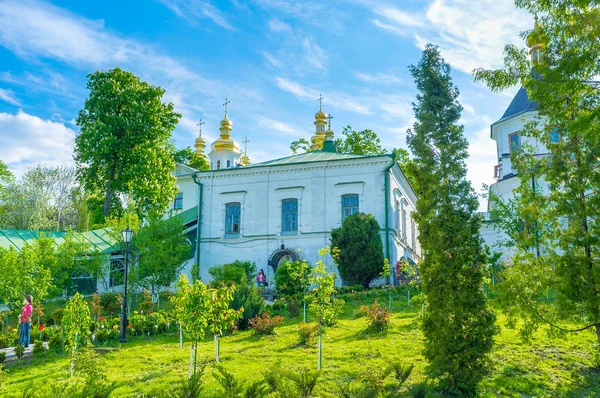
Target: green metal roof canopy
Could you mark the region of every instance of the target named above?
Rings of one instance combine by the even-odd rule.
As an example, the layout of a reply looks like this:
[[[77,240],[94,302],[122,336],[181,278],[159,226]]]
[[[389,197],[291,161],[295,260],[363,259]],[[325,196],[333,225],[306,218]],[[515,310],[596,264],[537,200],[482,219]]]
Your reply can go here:
[[[0,230],[0,246],[7,249],[12,247],[20,251],[26,244],[39,239],[43,236],[52,239],[57,246],[61,244],[65,241],[65,237],[70,233],[66,232],[46,231],[14,230]],[[86,242],[92,245],[92,247],[106,253],[111,253],[116,242],[110,236],[107,228],[79,233],[72,233],[76,237],[83,237]]]

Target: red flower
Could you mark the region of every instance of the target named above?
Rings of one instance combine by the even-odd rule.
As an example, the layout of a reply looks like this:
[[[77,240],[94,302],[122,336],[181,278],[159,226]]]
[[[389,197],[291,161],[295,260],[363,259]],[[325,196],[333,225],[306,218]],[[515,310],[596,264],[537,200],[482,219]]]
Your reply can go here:
[[[148,314],[152,314],[153,311],[148,311]]]
[[[132,328],[132,324],[130,322],[128,325],[128,328]]]
[[[99,320],[99,321],[103,321],[106,319],[104,317],[100,317]]]
[[[43,331],[45,327],[43,326],[45,325],[39,325],[38,328],[39,331]]]

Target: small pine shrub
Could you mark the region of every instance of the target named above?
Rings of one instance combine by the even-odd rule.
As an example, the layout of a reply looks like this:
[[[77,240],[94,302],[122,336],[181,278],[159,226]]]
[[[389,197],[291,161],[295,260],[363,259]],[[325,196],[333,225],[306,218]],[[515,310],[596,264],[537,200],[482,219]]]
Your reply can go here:
[[[282,316],[277,316],[271,317],[270,313],[264,312],[261,317],[256,317],[251,319],[249,323],[250,328],[252,328],[255,334],[260,335],[270,335],[274,334],[274,329],[283,323],[284,319]]]
[[[259,289],[250,281],[243,279],[242,283],[238,285],[236,290],[233,295],[233,300],[230,307],[235,310],[243,309],[242,317],[235,323],[238,329],[243,330],[248,328],[250,320],[262,314],[264,310],[264,300],[260,293]]]
[[[406,365],[402,364],[399,362],[395,362],[390,365],[390,372],[393,373],[396,380],[401,387],[409,377],[414,367],[414,364]]]
[[[55,332],[51,334],[49,341],[49,347],[52,348],[57,348],[62,347],[63,341],[62,342],[62,337],[60,329],[57,328]]]
[[[202,379],[205,373],[205,368],[206,364],[198,364],[195,375],[190,378],[186,378],[182,383],[180,389],[175,393],[175,397],[180,398],[200,398],[204,387]]]
[[[415,398],[425,398],[427,397],[430,390],[428,384],[425,382],[421,382],[416,384],[415,384],[408,388],[408,393],[410,397]]]
[[[213,376],[217,381],[223,390],[224,396],[229,397],[236,397],[242,395],[244,391],[243,383],[236,379],[234,375],[221,366],[216,365],[213,372]]]
[[[24,356],[25,348],[23,345],[20,344],[15,347],[15,354],[16,356],[19,360]]]
[[[320,371],[316,371],[305,368],[301,368],[296,370],[291,370],[283,374],[283,376],[291,381],[295,386],[297,390],[299,396],[303,398],[308,398],[313,396],[313,392],[317,384],[318,380],[320,376]]]
[[[391,313],[386,306],[378,304],[377,299],[371,307],[367,306],[361,306],[361,309],[367,318],[368,320],[368,329],[372,331],[379,332],[385,332],[389,326]]]
[[[43,342],[39,340],[35,340],[34,342],[33,351],[34,354],[39,354],[45,352],[45,349],[43,345]]]
[[[319,325],[317,324],[311,324],[302,322],[298,324],[299,342],[301,344],[308,347],[312,347],[316,346],[317,342],[318,333]]]

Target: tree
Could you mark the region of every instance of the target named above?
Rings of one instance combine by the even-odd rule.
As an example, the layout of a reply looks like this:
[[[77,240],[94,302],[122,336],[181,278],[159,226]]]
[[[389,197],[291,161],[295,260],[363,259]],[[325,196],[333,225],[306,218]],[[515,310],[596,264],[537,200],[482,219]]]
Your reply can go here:
[[[522,226],[518,234],[514,234],[515,254],[503,275],[502,293],[512,324],[518,318],[523,320],[522,334],[526,339],[540,326],[549,326],[548,331],[562,333],[594,329],[600,345],[600,259],[597,254],[600,250],[600,226],[597,221],[600,210],[600,169],[597,164],[600,153],[600,91],[594,81],[600,72],[599,30],[600,12],[595,1],[531,1],[517,0],[516,5],[537,16],[534,29],[522,34],[531,50],[532,60],[528,58],[527,51],[511,44],[505,47],[505,69],[491,71],[481,69],[474,71],[476,80],[483,81],[495,92],[517,84],[526,89],[529,99],[538,103],[536,120],[526,125],[520,134],[543,144],[549,156],[533,156],[533,149],[525,147],[511,155],[511,161],[521,181],[513,201]],[[549,290],[557,291],[556,305],[547,305],[538,299]],[[547,182],[543,192],[531,186],[531,180]],[[576,313],[585,313],[582,320]]]
[[[310,264],[305,260],[291,262],[286,262],[278,267],[275,274],[275,283],[278,291],[286,298],[290,300],[303,300],[303,322],[307,322],[307,310],[306,293],[309,285],[310,271]]]
[[[310,299],[309,309],[312,315],[317,321],[319,338],[318,341],[318,370],[321,370],[322,364],[322,336],[325,326],[333,325],[339,316],[341,312],[344,301],[334,297],[335,291],[335,273],[329,273],[321,259],[311,271],[309,282],[313,287],[307,295]],[[329,248],[324,248],[318,251],[320,256],[324,256],[329,253]]]
[[[210,165],[207,159],[200,156],[194,151],[189,147],[179,150],[175,151],[173,155],[175,162],[191,167],[197,170],[210,170]]]
[[[230,287],[224,286],[222,287],[209,289],[210,305],[207,315],[208,328],[213,334],[215,348],[216,362],[220,363],[220,347],[219,336],[223,331],[231,329],[242,315],[244,310],[243,308],[237,310],[230,308],[233,298],[233,294],[236,289],[234,285]]]
[[[179,217],[174,217],[163,219],[157,215],[151,214],[147,223],[141,227],[135,238],[135,245],[138,252],[138,263],[136,269],[137,279],[140,285],[147,288],[151,291],[153,298],[157,297],[161,287],[167,287],[174,283],[183,268],[184,263],[190,256],[190,245],[184,228]]]
[[[352,285],[361,285],[367,289],[372,280],[379,276],[383,262],[383,246],[380,234],[380,227],[376,219],[371,214],[355,213],[345,218],[342,226],[331,231],[331,245],[335,248],[334,257],[342,280]]]
[[[425,341],[424,355],[429,363],[427,370],[429,376],[439,381],[439,386],[445,394],[473,396],[479,382],[488,371],[489,355],[493,345],[493,337],[496,332],[494,312],[488,307],[482,288],[485,256],[480,235],[480,219],[476,212],[479,206],[477,197],[466,177],[467,142],[463,134],[463,126],[458,124],[462,109],[457,100],[459,94],[450,77],[450,67],[441,57],[437,47],[428,43],[419,63],[409,68],[418,89],[417,101],[413,105],[416,118],[413,129],[408,130],[407,142],[415,160],[410,168],[415,180],[414,186],[417,197],[415,220],[419,226],[423,260],[420,264],[423,291],[427,304],[422,325]]]
[[[91,192],[103,192],[104,200],[103,206],[104,216],[108,218],[113,197],[121,195],[131,195],[137,211],[142,217],[153,211],[162,213],[177,192],[176,180],[172,173],[175,168],[173,156],[174,149],[171,134],[181,115],[175,112],[173,103],[164,104],[161,100],[165,90],[142,81],[132,73],[116,68],[106,71],[98,71],[88,75],[87,87],[90,92],[83,109],[78,113],[77,124],[81,129],[75,140],[75,158],[78,168],[78,175],[85,189]]]
[[[64,329],[64,335],[66,346],[71,356],[70,367],[71,376],[73,376],[75,365],[77,358],[78,351],[86,348],[90,341],[90,327],[92,323],[89,307],[84,297],[80,293],[76,293],[73,298],[68,301],[64,311],[64,315],[61,324]]]
[[[359,155],[380,155],[385,153],[385,149],[381,146],[380,141],[376,133],[369,129],[366,129],[358,132],[353,130],[351,126],[345,126],[342,132],[342,138],[339,138],[334,141],[338,152],[343,153],[349,153]],[[300,150],[306,152],[310,152],[314,151],[310,148],[310,144],[306,139],[302,138],[291,143],[290,148],[295,155]]]

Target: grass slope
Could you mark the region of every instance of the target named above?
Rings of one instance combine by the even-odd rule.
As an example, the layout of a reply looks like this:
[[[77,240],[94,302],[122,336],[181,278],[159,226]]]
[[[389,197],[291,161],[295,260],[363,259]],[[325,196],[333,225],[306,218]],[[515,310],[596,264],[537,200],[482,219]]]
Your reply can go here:
[[[504,327],[504,316],[499,314],[500,333],[493,354],[493,372],[482,384],[482,396],[531,397],[582,397],[593,396],[600,391],[600,374],[590,367],[589,351],[594,339],[593,331],[560,338],[550,338],[541,332],[535,334],[531,344],[522,343],[516,331]],[[390,332],[382,336],[365,334],[366,322],[364,318],[352,319],[351,313],[360,305],[367,302],[354,301],[346,303],[344,315],[338,326],[329,329],[324,340],[324,371],[317,389],[318,396],[334,396],[336,378],[348,373],[356,373],[384,367],[394,360],[416,365],[407,384],[409,386],[424,380],[425,361],[421,354],[423,339],[418,323],[421,311],[406,307],[405,302],[394,301]],[[151,338],[135,338],[115,352],[103,354],[101,360],[110,382],[115,382],[117,387],[112,396],[166,396],[187,376],[189,356],[189,343],[181,350],[176,334]],[[248,330],[221,338],[221,361],[223,366],[242,380],[252,381],[262,378],[261,374],[269,368],[316,367],[317,349],[298,346],[297,326],[301,316],[279,327],[275,336],[258,338]],[[12,366],[0,377],[0,396],[19,397],[28,386],[34,391],[68,376],[68,359],[58,353],[49,352],[32,359],[30,363],[23,363]],[[199,346],[198,359],[214,361],[214,349],[211,338]],[[218,392],[218,388],[209,365],[204,379],[208,391]]]

